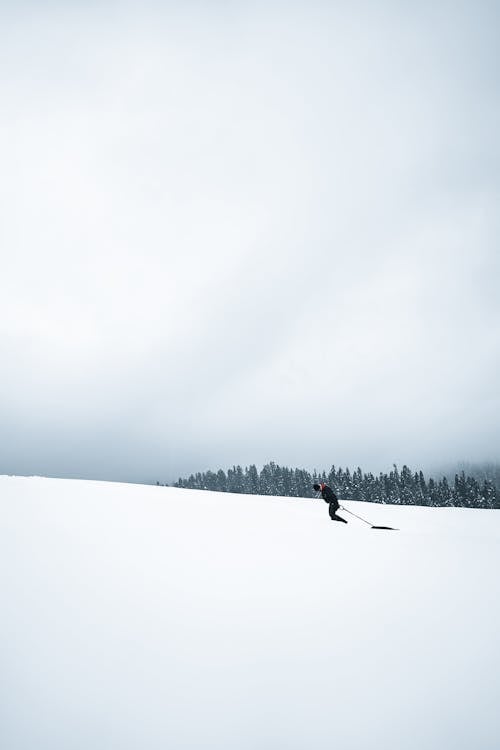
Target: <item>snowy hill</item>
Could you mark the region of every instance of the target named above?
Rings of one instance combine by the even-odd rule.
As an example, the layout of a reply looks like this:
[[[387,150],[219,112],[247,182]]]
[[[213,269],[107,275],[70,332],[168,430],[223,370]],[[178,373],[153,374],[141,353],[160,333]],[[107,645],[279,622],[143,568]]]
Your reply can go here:
[[[3,750],[147,750],[184,749],[279,750],[454,749],[496,750],[500,745],[498,698],[500,691],[500,512],[345,504],[374,523],[399,526],[400,532],[374,531],[348,515],[349,525],[331,523],[323,501],[216,494],[168,488],[79,481],[0,477],[0,581],[0,745]]]

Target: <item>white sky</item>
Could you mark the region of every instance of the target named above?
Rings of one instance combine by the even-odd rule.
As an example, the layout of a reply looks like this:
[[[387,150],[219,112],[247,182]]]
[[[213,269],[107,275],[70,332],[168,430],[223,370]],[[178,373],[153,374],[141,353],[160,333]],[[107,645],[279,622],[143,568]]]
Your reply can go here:
[[[31,3],[1,4],[0,45],[0,254],[0,471],[170,481],[185,472],[267,461],[326,468],[332,463],[384,470],[394,462],[429,465],[459,459],[497,459],[500,433],[499,256],[500,117],[496,3],[377,3],[282,3],[85,4],[66,2],[38,7]]]

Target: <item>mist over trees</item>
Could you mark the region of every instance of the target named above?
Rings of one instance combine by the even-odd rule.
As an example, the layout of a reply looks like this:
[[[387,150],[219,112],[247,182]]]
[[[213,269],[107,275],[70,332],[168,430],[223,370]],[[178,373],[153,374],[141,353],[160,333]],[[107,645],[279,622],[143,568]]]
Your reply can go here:
[[[487,480],[496,486],[497,490],[500,490],[500,464],[497,463],[491,462],[473,463],[461,462],[453,469],[440,472],[441,473],[449,478],[453,478],[455,474],[459,474],[463,472],[467,475],[481,482]]]
[[[476,468],[474,474],[466,474],[464,470],[457,472],[451,480],[444,476],[440,479],[426,478],[422,471],[413,471],[405,465],[400,469],[395,465],[389,473],[372,474],[363,472],[359,467],[353,471],[332,466],[329,472],[310,472],[305,469],[282,467],[271,461],[259,471],[255,465],[246,467],[234,466],[226,471],[222,470],[193,474],[184,479],[179,478],[174,487],[236,493],[294,497],[311,497],[315,494],[311,486],[316,482],[325,482],[333,488],[340,500],[346,500],[439,507],[500,508],[500,484],[496,484],[496,479],[500,481],[500,467],[496,466],[496,475],[492,466],[488,464],[488,475]]]

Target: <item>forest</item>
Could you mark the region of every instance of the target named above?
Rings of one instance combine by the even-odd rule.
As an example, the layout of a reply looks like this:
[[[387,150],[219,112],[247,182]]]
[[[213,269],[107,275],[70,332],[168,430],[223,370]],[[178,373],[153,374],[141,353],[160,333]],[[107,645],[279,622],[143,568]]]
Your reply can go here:
[[[470,471],[460,470],[451,479],[444,475],[440,478],[425,477],[422,471],[413,471],[405,464],[400,470],[395,464],[389,473],[365,473],[359,467],[355,470],[332,467],[328,472],[281,466],[271,461],[259,471],[254,464],[244,468],[238,465],[228,469],[193,474],[186,478],[181,478],[175,483],[175,487],[223,492],[304,498],[315,496],[312,485],[316,482],[324,482],[330,485],[340,499],[369,502],[443,507],[500,508],[500,491],[498,483],[498,467],[484,469],[470,467]]]

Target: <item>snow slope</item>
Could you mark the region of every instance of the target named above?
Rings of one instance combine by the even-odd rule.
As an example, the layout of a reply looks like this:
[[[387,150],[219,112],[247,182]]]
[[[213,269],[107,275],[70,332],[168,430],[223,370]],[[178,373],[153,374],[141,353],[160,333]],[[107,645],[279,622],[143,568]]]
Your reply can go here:
[[[498,698],[500,691],[500,512],[347,504],[376,523],[400,526],[400,532],[374,531],[349,516],[349,525],[331,522],[323,501],[215,494],[169,488],[35,478],[0,477],[0,745],[3,750],[215,749],[260,750],[408,748],[496,750],[500,745]]]

